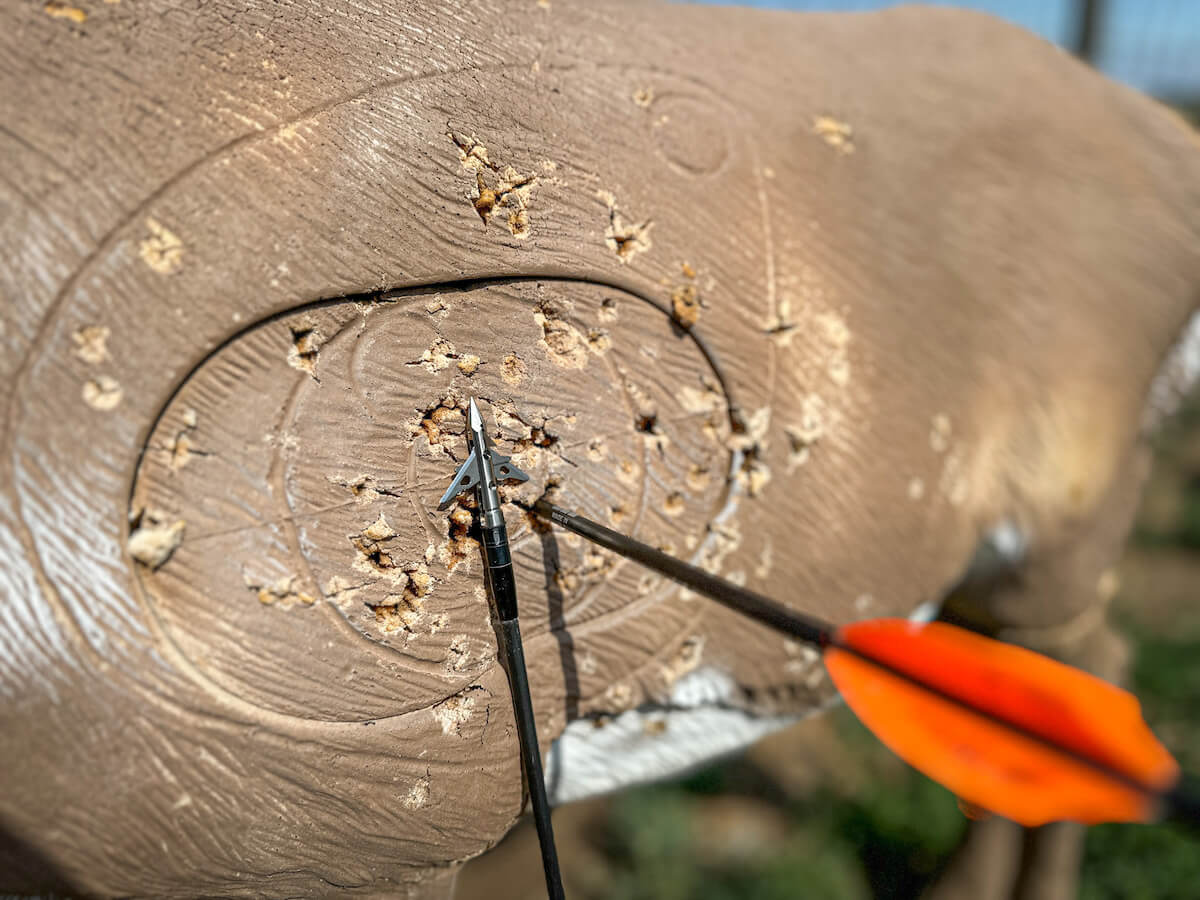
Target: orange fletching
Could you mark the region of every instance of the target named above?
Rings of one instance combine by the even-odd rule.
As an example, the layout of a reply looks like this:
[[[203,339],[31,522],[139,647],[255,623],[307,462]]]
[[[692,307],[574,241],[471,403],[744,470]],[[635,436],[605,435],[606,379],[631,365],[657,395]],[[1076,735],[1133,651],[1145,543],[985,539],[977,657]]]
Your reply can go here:
[[[1179,777],[1178,765],[1145,725],[1134,696],[1100,679],[1031,651],[995,641],[943,623],[918,624],[902,619],[880,619],[843,626],[825,652],[825,664],[852,711],[897,755],[971,804],[1030,827],[1064,819],[1090,824],[1117,821],[1147,821],[1156,814],[1156,794],[1170,789]]]

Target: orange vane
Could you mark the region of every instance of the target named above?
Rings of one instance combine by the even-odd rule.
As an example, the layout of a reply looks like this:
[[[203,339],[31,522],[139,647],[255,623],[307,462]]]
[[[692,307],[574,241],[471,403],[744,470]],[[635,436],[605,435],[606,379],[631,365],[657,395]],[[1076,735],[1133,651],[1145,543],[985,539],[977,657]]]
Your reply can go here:
[[[942,623],[917,624],[905,619],[881,619],[854,623],[837,629],[824,654],[826,667],[849,706],[886,746],[915,768],[944,785],[973,807],[988,810],[1030,827],[1065,819],[1084,823],[1152,821],[1162,815],[1165,797],[1179,781],[1179,766],[1144,723],[1139,704],[1131,694],[1103,680],[1039,654]]]

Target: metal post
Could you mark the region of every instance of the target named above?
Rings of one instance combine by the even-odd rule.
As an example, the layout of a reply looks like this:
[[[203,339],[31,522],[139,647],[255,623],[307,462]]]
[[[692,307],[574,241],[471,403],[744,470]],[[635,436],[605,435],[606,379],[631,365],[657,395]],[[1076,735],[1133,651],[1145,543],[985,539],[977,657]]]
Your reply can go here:
[[[1077,0],[1075,22],[1075,32],[1072,48],[1079,57],[1091,64],[1095,63],[1103,38],[1103,28],[1105,0]]]

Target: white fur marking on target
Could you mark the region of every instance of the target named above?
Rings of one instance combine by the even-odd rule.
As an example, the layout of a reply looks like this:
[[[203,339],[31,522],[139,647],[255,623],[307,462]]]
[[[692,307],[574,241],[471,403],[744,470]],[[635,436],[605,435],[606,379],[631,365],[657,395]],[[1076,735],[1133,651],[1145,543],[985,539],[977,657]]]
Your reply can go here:
[[[551,802],[557,805],[661,779],[677,777],[720,756],[738,751],[764,736],[799,721],[802,715],[756,716],[733,705],[738,689],[730,676],[712,667],[702,667],[678,679],[667,704],[651,704],[617,714],[600,726],[591,718],[572,721],[551,747],[546,763],[546,779]]]
[[[1200,382],[1200,311],[1196,311],[1190,318],[1155,377],[1149,390],[1143,415],[1143,429],[1155,429],[1168,417],[1177,411],[1182,401]]]

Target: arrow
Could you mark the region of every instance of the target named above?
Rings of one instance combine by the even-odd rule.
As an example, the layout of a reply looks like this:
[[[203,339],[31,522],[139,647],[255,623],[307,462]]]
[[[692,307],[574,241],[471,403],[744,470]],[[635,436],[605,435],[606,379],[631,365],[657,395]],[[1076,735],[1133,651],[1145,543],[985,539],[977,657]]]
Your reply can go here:
[[[462,491],[474,489],[477,493],[486,587],[496,608],[505,668],[509,680],[524,772],[541,853],[548,897],[552,900],[563,900],[564,895],[541,759],[519,624],[516,584],[498,487],[505,480],[528,481],[528,476],[504,457],[493,450],[476,402],[471,397],[467,413],[468,439],[472,449],[440,501],[439,509],[446,509]]]
[[[1136,697],[1110,683],[1039,654],[938,622],[920,624],[904,619],[878,619],[837,626],[797,612],[769,598],[740,587],[585,518],[540,500],[531,511],[597,544],[644,565],[721,604],[822,651],[825,666],[849,706],[871,731],[898,756],[972,805],[1030,827],[1067,820],[1089,824],[1172,819],[1200,826],[1200,792],[1144,723]]]

